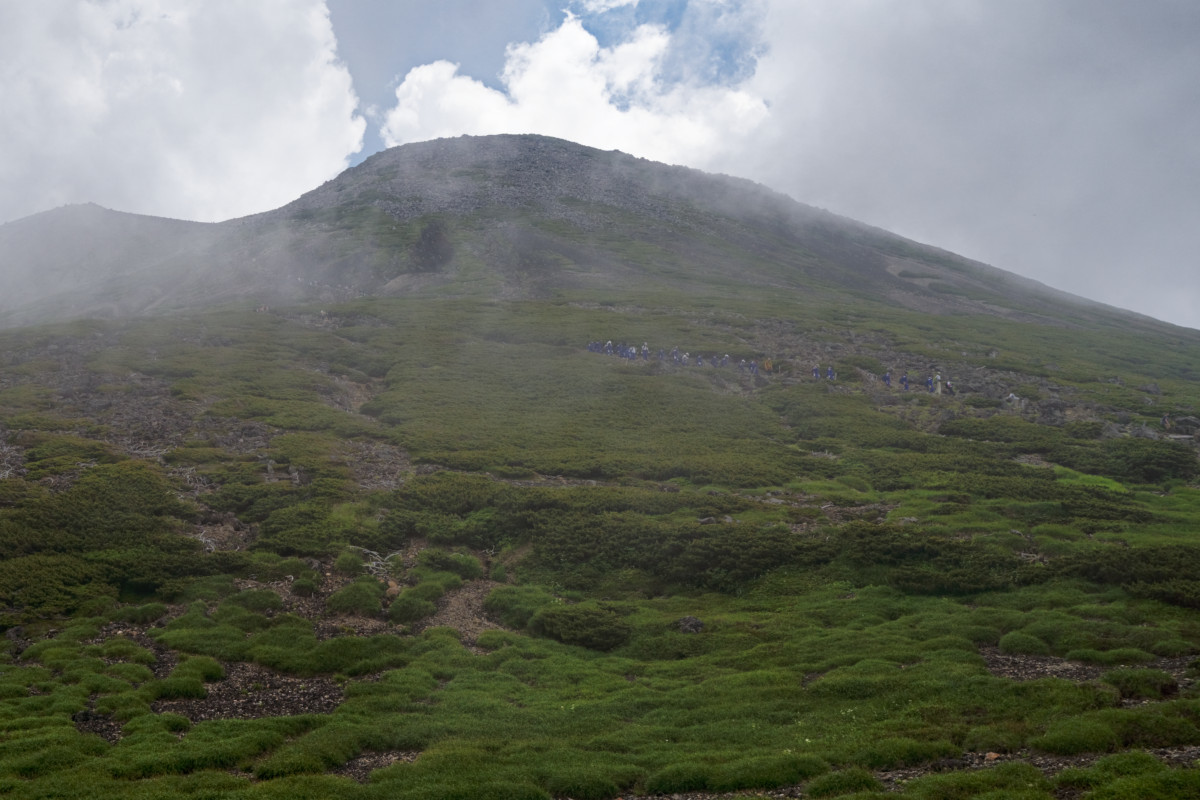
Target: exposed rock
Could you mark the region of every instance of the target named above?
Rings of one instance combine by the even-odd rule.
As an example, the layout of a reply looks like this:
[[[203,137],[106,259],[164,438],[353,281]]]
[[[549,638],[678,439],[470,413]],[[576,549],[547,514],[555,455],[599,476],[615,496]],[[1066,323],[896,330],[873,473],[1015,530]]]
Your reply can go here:
[[[682,633],[701,633],[705,625],[700,619],[693,616],[685,616],[678,621],[679,629]]]
[[[1173,419],[1171,428],[1174,433],[1181,434],[1194,434],[1200,431],[1200,418],[1192,416],[1185,416]]]
[[[1101,438],[1106,439],[1110,439],[1119,438],[1124,435],[1122,428],[1114,423],[1105,423],[1101,430]]]

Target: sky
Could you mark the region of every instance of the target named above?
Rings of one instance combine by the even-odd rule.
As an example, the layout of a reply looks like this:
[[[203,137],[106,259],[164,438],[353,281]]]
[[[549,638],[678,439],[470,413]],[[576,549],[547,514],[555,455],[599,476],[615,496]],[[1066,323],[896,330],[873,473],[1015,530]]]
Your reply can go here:
[[[539,133],[665,162],[750,178],[789,196],[1089,298],[1197,329],[1200,321],[1200,1],[1183,0],[257,0],[0,0],[0,223],[70,203],[92,202],[121,211],[214,222],[279,207],[387,146],[462,134]]]

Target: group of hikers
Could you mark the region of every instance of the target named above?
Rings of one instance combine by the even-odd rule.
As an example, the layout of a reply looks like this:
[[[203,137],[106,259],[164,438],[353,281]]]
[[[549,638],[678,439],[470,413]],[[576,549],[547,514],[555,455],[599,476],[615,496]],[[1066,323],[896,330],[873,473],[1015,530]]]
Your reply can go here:
[[[924,383],[927,391],[932,394],[947,394],[952,395],[956,394],[952,381],[948,379],[943,384],[941,373],[939,372],[935,375],[927,376]],[[910,391],[910,380],[906,370],[901,376],[899,381],[904,391]],[[883,384],[890,388],[892,384],[891,371],[886,371],[882,377]],[[817,368],[814,368],[815,377]]]
[[[644,341],[640,347],[623,343],[614,344],[611,340],[603,342],[598,341],[588,342],[587,349],[592,352],[634,360],[650,361],[652,356],[659,362],[668,362],[684,366],[727,368],[732,363],[729,355],[714,354],[707,358],[702,354],[692,356],[690,352],[682,352],[677,345],[669,352],[659,348],[653,355],[649,344]],[[757,375],[761,371],[769,374],[774,368],[772,360],[766,357],[761,363],[754,359],[740,358],[735,365],[739,372]]]
[[[648,362],[652,359],[665,363],[672,363],[683,366],[726,368],[733,362],[728,354],[714,354],[707,358],[702,354],[693,355],[689,352],[681,351],[678,345],[669,351],[660,348],[655,351],[645,341],[640,346],[619,342],[594,340],[588,343],[587,348],[589,352],[613,356],[636,361]],[[756,359],[739,358],[735,365],[739,372],[757,376],[760,372],[768,374],[774,372],[775,366],[771,358],[764,358],[761,363]],[[924,382],[926,390],[932,394],[957,394],[951,380],[942,381],[942,376],[939,372],[927,377]],[[823,379],[821,365],[814,365],[812,369],[812,379],[834,381],[837,375],[832,365],[827,365]],[[907,370],[900,375],[899,383],[904,391],[909,391],[912,385]],[[882,381],[889,389],[892,385],[892,373],[888,369],[881,377]]]

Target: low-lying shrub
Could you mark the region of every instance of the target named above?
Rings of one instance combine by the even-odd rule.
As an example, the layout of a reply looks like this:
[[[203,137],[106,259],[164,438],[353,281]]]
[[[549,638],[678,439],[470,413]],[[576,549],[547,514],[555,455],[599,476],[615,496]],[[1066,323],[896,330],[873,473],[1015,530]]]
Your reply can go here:
[[[546,605],[533,615],[528,624],[529,630],[535,634],[550,637],[564,643],[606,652],[624,643],[632,632],[630,625],[616,613],[600,607],[581,605]]]
[[[385,592],[385,586],[375,578],[368,576],[363,576],[330,595],[326,602],[326,608],[336,613],[372,616],[381,612],[381,602]]]
[[[433,615],[437,610],[436,604],[406,591],[395,598],[388,609],[388,619],[394,623],[401,624],[409,624]]]
[[[883,785],[876,779],[872,773],[864,769],[854,767],[817,776],[805,785],[804,791],[807,796],[814,797],[830,797],[868,791],[883,791]]]

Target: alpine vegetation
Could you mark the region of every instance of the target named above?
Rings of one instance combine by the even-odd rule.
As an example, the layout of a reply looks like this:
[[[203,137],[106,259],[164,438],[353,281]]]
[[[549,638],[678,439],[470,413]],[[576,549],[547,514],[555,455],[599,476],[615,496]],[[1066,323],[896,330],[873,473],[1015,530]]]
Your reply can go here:
[[[0,791],[13,797],[595,798],[745,792],[831,797],[1194,797],[1200,794],[1200,483],[1200,333],[1064,295],[950,253],[800,204],[748,183],[530,135],[434,141],[387,150],[277,211],[219,224],[171,222],[76,206],[0,226],[7,289],[0,304],[0,724]]]

